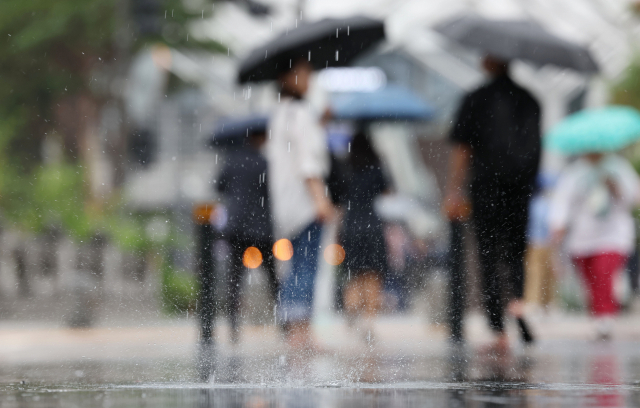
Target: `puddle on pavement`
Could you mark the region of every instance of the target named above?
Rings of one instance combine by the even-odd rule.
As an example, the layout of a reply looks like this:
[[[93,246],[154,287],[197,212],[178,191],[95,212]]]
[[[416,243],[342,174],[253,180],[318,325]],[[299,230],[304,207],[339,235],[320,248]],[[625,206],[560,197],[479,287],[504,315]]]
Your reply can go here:
[[[447,353],[428,356],[384,355],[369,351],[359,354],[310,356],[297,360],[278,355],[253,357],[229,353],[217,353],[209,369],[210,379],[201,382],[196,356],[191,359],[164,358],[108,361],[83,360],[61,364],[43,364],[0,366],[0,408],[77,407],[208,407],[212,406],[257,407],[320,407],[421,406],[446,407],[464,406],[481,407],[507,406],[522,407],[607,406],[640,406],[640,360],[635,342],[604,345],[571,342],[548,344],[501,358],[465,348],[453,348]]]

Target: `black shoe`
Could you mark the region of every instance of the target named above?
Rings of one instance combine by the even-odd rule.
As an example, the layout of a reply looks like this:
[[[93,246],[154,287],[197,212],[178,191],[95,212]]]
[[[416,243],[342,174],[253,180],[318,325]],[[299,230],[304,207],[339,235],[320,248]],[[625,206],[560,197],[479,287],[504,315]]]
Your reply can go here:
[[[520,330],[523,342],[527,344],[531,344],[534,343],[535,339],[526,321],[521,317],[520,317],[516,319]]]

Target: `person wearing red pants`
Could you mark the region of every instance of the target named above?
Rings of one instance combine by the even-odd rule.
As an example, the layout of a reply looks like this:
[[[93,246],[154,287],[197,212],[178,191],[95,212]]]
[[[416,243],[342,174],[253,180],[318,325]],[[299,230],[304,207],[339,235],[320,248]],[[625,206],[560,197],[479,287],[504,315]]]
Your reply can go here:
[[[616,274],[621,270],[632,251],[635,240],[635,230],[631,210],[637,205],[640,192],[640,179],[631,165],[622,157],[613,154],[589,153],[568,164],[561,175],[552,198],[549,222],[557,245],[563,240],[577,270],[581,274],[587,290],[590,312],[596,319],[598,337],[604,339],[611,337],[613,318],[620,308],[614,296],[613,284]]]

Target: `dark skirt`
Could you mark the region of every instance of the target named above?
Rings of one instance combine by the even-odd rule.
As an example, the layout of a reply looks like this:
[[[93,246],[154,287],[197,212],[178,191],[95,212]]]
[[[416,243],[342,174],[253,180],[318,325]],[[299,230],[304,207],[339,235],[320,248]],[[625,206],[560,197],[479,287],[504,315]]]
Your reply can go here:
[[[363,229],[359,231],[344,231],[341,235],[341,240],[345,253],[345,260],[341,269],[352,277],[364,272],[373,271],[377,272],[383,277],[387,270],[387,257],[385,241],[381,225],[373,225],[369,228]]]

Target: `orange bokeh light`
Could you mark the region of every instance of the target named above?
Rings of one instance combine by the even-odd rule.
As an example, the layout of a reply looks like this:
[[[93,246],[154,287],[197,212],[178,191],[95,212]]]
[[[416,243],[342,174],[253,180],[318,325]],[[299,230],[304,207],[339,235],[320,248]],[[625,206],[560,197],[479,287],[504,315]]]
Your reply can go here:
[[[243,263],[245,267],[252,269],[258,268],[262,264],[263,258],[262,254],[258,248],[251,246],[253,247],[248,247],[245,251],[243,255]]]
[[[344,261],[346,254],[344,249],[341,245],[337,244],[331,244],[325,249],[324,254],[324,258],[326,262],[332,265],[340,265]]]
[[[291,242],[287,239],[281,239],[276,241],[273,247],[273,253],[276,259],[283,261],[287,261],[291,259],[293,255],[293,247]]]

